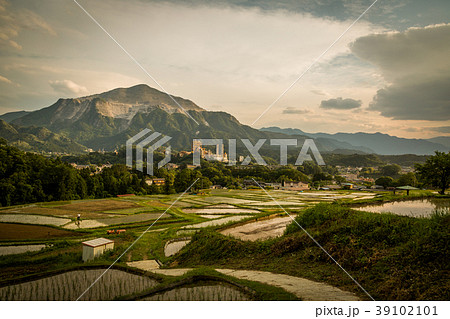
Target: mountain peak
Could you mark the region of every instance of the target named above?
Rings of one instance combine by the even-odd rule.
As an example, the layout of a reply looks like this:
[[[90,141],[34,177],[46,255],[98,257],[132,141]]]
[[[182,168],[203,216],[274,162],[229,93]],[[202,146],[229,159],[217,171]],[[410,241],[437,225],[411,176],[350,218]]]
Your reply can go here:
[[[158,106],[169,112],[178,112],[182,111],[181,106],[186,110],[193,110],[200,111],[204,110],[191,101],[177,96],[167,94],[145,84],[139,84],[128,88],[117,88],[106,92],[86,97],[84,98],[88,99],[101,98],[108,102],[127,104],[135,106]]]
[[[55,103],[48,107],[28,114],[15,120],[16,123],[22,125],[41,125],[67,122],[72,123],[81,119],[86,120],[86,117],[97,120],[98,116],[131,121],[136,114],[141,113],[149,113],[156,109],[160,109],[168,113],[184,113],[184,111],[205,111],[190,100],[164,93],[145,84],[140,84],[127,88],[118,88],[105,92],[88,96],[76,98],[60,99]]]

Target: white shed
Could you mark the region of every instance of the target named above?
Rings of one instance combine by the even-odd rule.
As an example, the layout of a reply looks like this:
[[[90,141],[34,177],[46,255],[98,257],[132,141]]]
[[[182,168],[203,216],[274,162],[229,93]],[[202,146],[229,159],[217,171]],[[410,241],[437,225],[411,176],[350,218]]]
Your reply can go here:
[[[83,254],[82,258],[84,262],[91,260],[101,255],[107,250],[113,249],[114,247],[114,241],[104,238],[98,238],[96,239],[91,240],[83,242],[82,241],[83,247]]]

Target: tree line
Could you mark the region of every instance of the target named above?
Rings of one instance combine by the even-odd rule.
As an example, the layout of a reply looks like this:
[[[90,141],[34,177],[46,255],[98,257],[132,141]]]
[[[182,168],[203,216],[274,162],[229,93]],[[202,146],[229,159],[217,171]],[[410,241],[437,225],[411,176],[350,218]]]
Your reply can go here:
[[[6,206],[38,202],[112,197],[121,194],[133,194],[140,195],[183,192],[197,180],[190,190],[195,191],[208,188],[212,185],[218,185],[232,189],[241,187],[243,181],[253,179],[263,182],[301,181],[316,186],[333,180],[338,183],[345,182],[334,166],[319,166],[312,162],[306,162],[300,166],[277,166],[273,167],[252,165],[246,166],[228,166],[223,163],[202,161],[201,166],[194,169],[189,169],[186,164],[181,164],[179,168],[175,170],[154,167],[155,177],[166,179],[164,185],[147,184],[146,180],[150,178],[141,172],[128,169],[124,164],[115,164],[110,167],[105,168],[99,173],[89,168],[79,170],[58,158],[48,158],[38,154],[26,153],[7,144],[4,139],[0,139],[0,206]],[[428,185],[440,188],[442,194],[448,186],[450,171],[450,154],[437,152],[435,156],[429,157],[425,163],[416,166],[418,180],[420,185]],[[398,176],[397,183],[412,185],[417,179],[413,172]],[[393,166],[381,167],[381,173],[395,176],[399,171],[399,167]],[[390,176],[386,186],[393,183],[394,179]]]

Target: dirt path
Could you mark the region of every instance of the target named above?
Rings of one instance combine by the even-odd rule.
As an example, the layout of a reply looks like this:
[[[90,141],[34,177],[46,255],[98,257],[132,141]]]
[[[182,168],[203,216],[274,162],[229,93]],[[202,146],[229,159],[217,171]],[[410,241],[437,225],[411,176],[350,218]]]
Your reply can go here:
[[[317,282],[302,278],[281,274],[276,274],[268,272],[248,270],[216,269],[218,272],[241,279],[259,282],[282,288],[289,292],[306,301],[349,301],[360,300],[357,296],[350,292],[344,291],[338,288],[322,283]]]

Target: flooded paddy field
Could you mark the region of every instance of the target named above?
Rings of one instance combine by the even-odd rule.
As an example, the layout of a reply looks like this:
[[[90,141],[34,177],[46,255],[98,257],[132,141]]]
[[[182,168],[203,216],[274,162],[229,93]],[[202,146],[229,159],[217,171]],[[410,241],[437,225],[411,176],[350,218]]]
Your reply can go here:
[[[124,200],[105,199],[101,200],[78,201],[68,204],[55,207],[60,209],[73,211],[80,212],[91,212],[108,211],[135,208],[139,207],[139,205],[133,202]]]
[[[29,252],[39,251],[46,247],[46,245],[44,244],[37,244],[35,245],[27,245],[7,246],[0,246],[0,256],[18,254]]]
[[[208,227],[211,226],[216,226],[225,224],[232,221],[239,221],[249,217],[251,217],[251,215],[238,215],[236,216],[232,216],[213,220],[195,224],[184,226],[183,225],[182,229],[188,229],[195,228],[195,229]]]
[[[164,219],[172,217],[170,214],[166,214],[162,215],[162,213],[143,213],[139,214],[129,215],[118,217],[97,219],[95,220],[82,220],[79,227],[73,222],[63,227],[69,229],[75,229],[82,228],[80,229],[86,228],[84,229],[92,228],[103,227],[122,224],[128,224],[148,221],[158,219],[156,218]]]
[[[250,300],[246,294],[234,287],[223,285],[206,285],[191,287],[183,287],[177,288],[158,294],[140,299],[143,301],[245,301]]]
[[[104,269],[96,269],[94,270],[81,270],[71,271],[61,274],[32,281],[0,288],[0,300],[5,301],[19,301],[23,300],[38,301],[46,300],[55,301],[67,301],[76,300],[104,271]],[[156,280],[143,276],[137,275],[114,269],[109,269],[98,281],[80,300],[98,300],[96,301],[111,300],[120,296],[136,293],[155,286],[158,284]]]
[[[65,210],[53,207],[29,206],[26,207],[16,208],[4,210],[0,213],[24,214],[37,215],[50,216],[70,218],[76,218],[78,212],[74,211]],[[82,212],[83,218],[103,218],[109,216],[114,216],[110,215],[104,213],[94,212]]]
[[[144,207],[135,203],[121,200],[105,199],[101,200],[79,200],[70,202],[66,202],[61,205],[61,202],[53,203],[40,203],[17,207],[9,208],[1,211],[1,213],[26,214],[33,214],[51,216],[56,216],[74,218],[80,213],[85,218],[98,218],[111,216],[108,214],[123,214],[128,212],[128,210],[139,209]]]
[[[292,223],[292,218],[288,216],[284,217],[278,217],[269,219],[265,219],[247,223],[233,227],[228,228],[219,232],[225,235],[230,235],[237,238],[250,241],[263,240],[267,239],[281,236],[284,232],[288,224]],[[295,218],[296,214],[291,216]]]
[[[390,202],[379,204],[373,204],[361,206],[356,208],[356,209],[369,212],[378,213],[391,213],[404,216],[417,217],[427,217],[431,216],[434,212],[439,211],[444,211],[449,212],[450,208],[450,199],[415,199],[413,200]]]
[[[179,240],[173,241],[166,243],[165,247],[164,248],[164,255],[168,257],[176,254],[177,253],[192,240],[188,239],[185,239],[183,240]]]
[[[1,213],[0,216],[0,222],[5,223],[20,223],[25,224],[44,225],[48,225],[61,226],[70,222],[71,222],[71,219],[48,216],[37,215],[15,214],[5,214]]]
[[[256,214],[260,213],[260,211],[252,209],[238,208],[235,207],[231,208],[225,208],[214,206],[211,207],[195,209],[183,209],[183,212],[190,214],[200,214],[204,215],[209,214],[217,215],[234,214]]]

